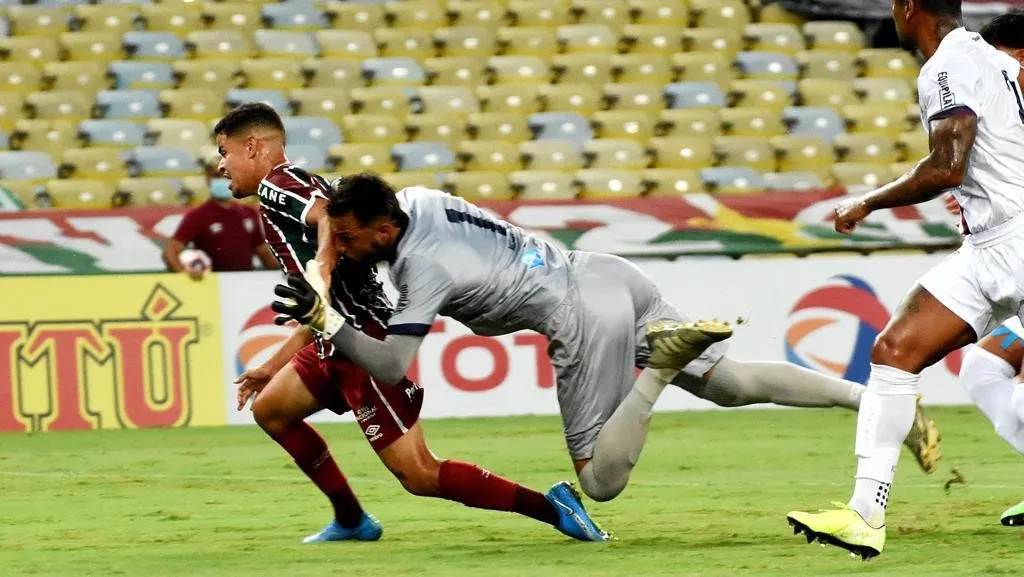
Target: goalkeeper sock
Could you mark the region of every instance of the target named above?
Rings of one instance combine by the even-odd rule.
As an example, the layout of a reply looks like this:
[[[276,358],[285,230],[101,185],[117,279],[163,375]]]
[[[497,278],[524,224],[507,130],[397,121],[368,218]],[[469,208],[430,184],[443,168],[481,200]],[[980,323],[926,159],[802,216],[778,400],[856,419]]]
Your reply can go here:
[[[461,503],[469,507],[492,510],[514,512],[557,527],[559,516],[553,505],[541,494],[470,463],[453,460],[445,460],[440,465],[439,478],[440,496],[445,499]]]

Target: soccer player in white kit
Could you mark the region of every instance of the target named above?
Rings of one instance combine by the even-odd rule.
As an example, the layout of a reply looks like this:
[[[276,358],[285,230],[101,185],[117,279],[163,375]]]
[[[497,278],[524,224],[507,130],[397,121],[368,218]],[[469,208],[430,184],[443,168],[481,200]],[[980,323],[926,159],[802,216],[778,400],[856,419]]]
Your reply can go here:
[[[911,427],[920,371],[993,330],[1006,318],[1021,315],[1024,302],[1024,153],[1024,107],[1020,87],[1022,76],[1020,63],[961,26],[961,0],[893,0],[893,15],[899,37],[907,49],[919,49],[926,60],[917,79],[922,122],[929,135],[930,153],[903,177],[874,191],[842,202],[836,209],[836,231],[848,233],[874,210],[918,204],[951,189],[961,207],[965,235],[961,248],[921,278],[905,298],[873,346],[871,372],[858,417],[855,453],[859,459],[853,496],[844,508],[817,513],[791,512],[787,519],[796,532],[846,549],[866,559],[881,554],[885,540],[885,510],[901,444]]]

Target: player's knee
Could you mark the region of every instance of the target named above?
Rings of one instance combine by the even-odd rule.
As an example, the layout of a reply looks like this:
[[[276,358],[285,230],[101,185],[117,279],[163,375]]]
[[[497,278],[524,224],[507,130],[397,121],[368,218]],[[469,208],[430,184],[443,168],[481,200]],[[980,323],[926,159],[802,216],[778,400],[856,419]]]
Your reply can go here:
[[[440,496],[439,472],[437,467],[433,467],[428,463],[414,463],[397,469],[393,469],[392,472],[407,492],[415,496],[432,497]]]
[[[252,406],[253,417],[256,423],[267,433],[272,436],[285,430],[290,424],[277,409],[272,402],[266,400],[258,395]]]
[[[587,496],[597,502],[605,502],[614,499],[625,489],[629,479],[628,470],[625,475],[606,474],[598,474],[592,461],[582,469],[579,474],[580,487]]]
[[[892,331],[884,330],[876,339],[872,348],[871,363],[888,366],[915,373],[921,370],[922,361],[920,352],[915,349],[912,339]]]

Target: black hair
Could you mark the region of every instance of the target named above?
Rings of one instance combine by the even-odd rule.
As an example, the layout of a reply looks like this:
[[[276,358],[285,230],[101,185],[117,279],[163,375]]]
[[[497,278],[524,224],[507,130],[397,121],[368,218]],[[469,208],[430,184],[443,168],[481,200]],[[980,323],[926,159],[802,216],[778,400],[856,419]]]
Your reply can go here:
[[[986,42],[993,46],[999,46],[1014,49],[1024,49],[1024,12],[1009,12],[998,16],[982,28],[980,33]]]
[[[404,227],[408,220],[407,215],[401,210],[394,188],[376,174],[368,173],[360,173],[336,179],[331,185],[326,211],[329,216],[338,217],[351,213],[363,227],[381,217],[388,217]]]
[[[245,131],[257,128],[268,128],[284,133],[285,129],[280,116],[272,107],[264,103],[245,103],[232,110],[215,125],[213,132],[215,136],[221,134],[230,137],[238,135]]]
[[[916,0],[916,5],[921,8],[924,12],[939,16],[954,16],[959,18],[962,13],[962,0]],[[907,0],[900,0],[901,4],[905,4]]]

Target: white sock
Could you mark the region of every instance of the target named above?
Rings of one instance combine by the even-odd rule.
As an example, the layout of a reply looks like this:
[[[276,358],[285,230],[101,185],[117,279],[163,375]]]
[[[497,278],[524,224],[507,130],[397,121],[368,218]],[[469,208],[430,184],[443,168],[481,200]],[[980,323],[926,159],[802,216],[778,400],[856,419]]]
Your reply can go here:
[[[858,416],[855,452],[859,459],[854,492],[849,504],[856,511],[873,527],[884,527],[886,507],[890,488],[899,458],[901,446],[912,426],[915,413],[915,401],[919,376],[890,366],[872,364],[867,388],[863,394]]]
[[[1019,409],[1019,403],[1024,403],[1024,388],[1015,382],[1016,369],[1000,357],[980,347],[974,346],[964,356],[959,376],[961,382],[972,401],[991,422],[997,434],[1019,452],[1024,454],[1024,418]],[[1019,394],[1020,401],[1016,400]]]

